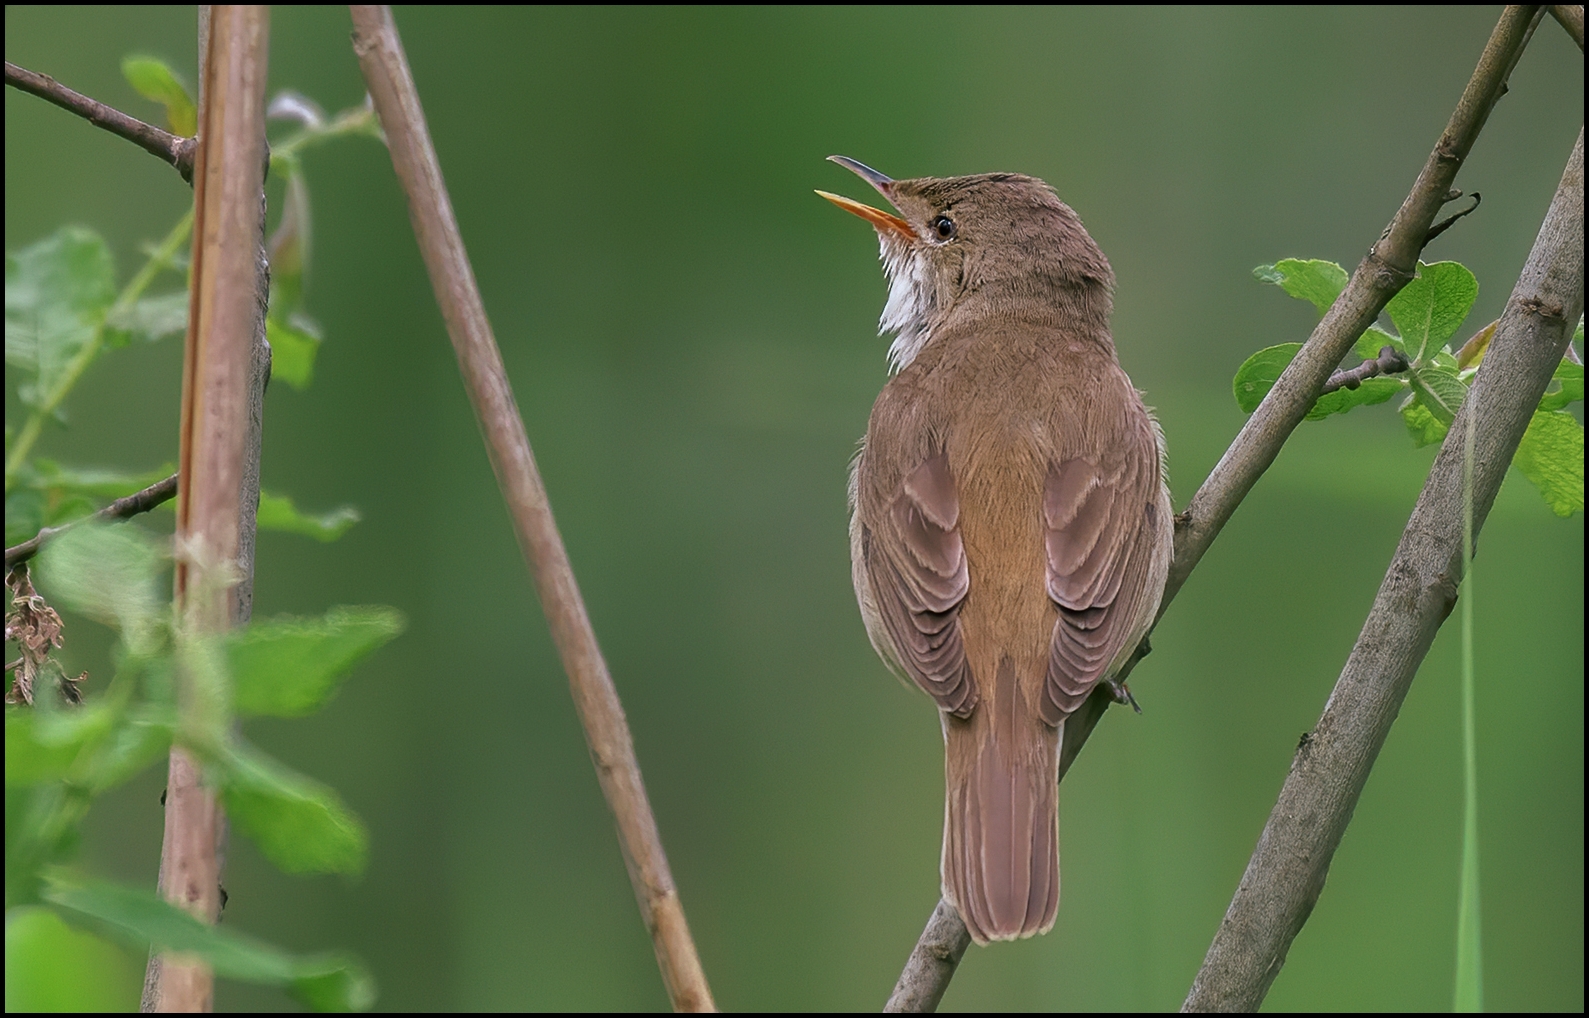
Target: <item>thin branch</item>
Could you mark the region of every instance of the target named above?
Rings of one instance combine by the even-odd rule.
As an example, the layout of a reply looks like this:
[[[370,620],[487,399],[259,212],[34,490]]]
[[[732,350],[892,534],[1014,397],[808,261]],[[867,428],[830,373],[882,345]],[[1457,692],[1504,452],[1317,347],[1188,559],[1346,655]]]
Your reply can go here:
[[[1355,390],[1367,379],[1406,371],[1410,366],[1406,356],[1392,346],[1386,345],[1381,348],[1377,357],[1363,360],[1356,368],[1338,370],[1332,374],[1320,392],[1320,396],[1342,389]]]
[[[1568,33],[1582,51],[1584,47],[1584,38],[1585,30],[1583,5],[1550,5],[1550,13]]]
[[[189,322],[184,355],[177,504],[175,596],[182,625],[201,632],[223,632],[233,624],[239,609],[237,581],[245,567],[253,520],[246,498],[251,476],[250,450],[257,427],[257,330],[260,324],[263,177],[265,164],[264,100],[270,15],[267,7],[216,5],[201,22],[200,139],[194,174],[195,211]],[[213,790],[204,786],[201,766],[188,750],[173,746],[169,764],[159,885],[163,897],[209,923],[217,922],[220,906],[220,847],[225,822]],[[209,1011],[213,1005],[213,974],[207,964],[179,955],[161,955],[150,959],[142,1005],[145,1011]],[[187,676],[178,672],[180,711],[192,710]],[[179,718],[179,730],[199,724],[186,716]]]
[[[1360,635],[1314,731],[1302,744],[1244,875],[1183,1006],[1186,1011],[1256,1011],[1323,888],[1329,866],[1377,757],[1419,666],[1455,602],[1463,575],[1464,441],[1470,419],[1474,428],[1471,495],[1473,535],[1476,539],[1539,400],[1561,360],[1584,302],[1583,130],[1471,390],[1446,437]]]
[[[183,138],[137,119],[64,86],[50,76],[32,71],[5,61],[5,79],[7,84],[41,98],[81,117],[98,127],[132,142],[177,169],[185,181],[191,183],[196,139]]]
[[[619,840],[634,889],[673,1007],[680,1011],[713,1010],[714,1005],[671,874],[644,786],[623,709],[590,623],[523,426],[452,209],[420,101],[389,7],[353,6],[354,46],[387,139],[395,168],[407,196],[412,222],[498,482],[565,670],[603,792],[616,820]]]
[[[48,541],[74,527],[86,522],[102,523],[124,520],[151,510],[171,499],[176,494],[178,475],[174,474],[136,493],[120,498],[89,516],[59,526],[43,528],[31,539],[5,550],[5,571],[9,572],[14,565],[31,559]]]
[[[1437,213],[1446,202],[1455,177],[1500,95],[1543,10],[1533,7],[1508,7],[1501,17],[1445,129],[1410,192],[1386,230],[1355,271],[1352,278],[1182,513],[1176,517],[1175,551],[1159,612],[1160,618],[1243,499],[1276,458],[1292,431],[1302,422],[1344,356],[1397,292],[1414,277],[1417,261]],[[953,974],[954,965],[933,967],[917,957],[931,948],[918,941],[891,999],[935,1007]],[[1114,698],[1111,691],[1100,687],[1068,721],[1063,753],[1073,760]],[[1141,647],[1116,676],[1122,683],[1145,654]],[[961,922],[950,905],[939,902],[956,923]],[[934,930],[931,921],[922,941]],[[1061,760],[1061,777],[1069,761]]]

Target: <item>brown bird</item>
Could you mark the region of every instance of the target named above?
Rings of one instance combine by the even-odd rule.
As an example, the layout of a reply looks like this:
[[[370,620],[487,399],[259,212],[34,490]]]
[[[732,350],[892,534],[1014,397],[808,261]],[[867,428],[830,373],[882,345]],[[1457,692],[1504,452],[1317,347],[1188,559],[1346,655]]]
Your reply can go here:
[[[888,352],[895,374],[878,397],[850,479],[852,579],[868,633],[883,661],[937,701],[945,740],[946,808],[941,870],[943,891],[978,943],[1026,937],[1052,928],[1059,903],[1057,764],[1065,722],[1102,680],[1129,697],[1114,675],[1150,627],[1161,598],[1173,546],[1162,434],[1117,360],[1109,328],[1114,277],[1110,265],[1077,216],[1043,181],[1016,173],[894,180],[847,157],[834,157],[889,199],[898,216],[824,191],[817,193],[875,226],[890,290],[879,327],[897,334]]]

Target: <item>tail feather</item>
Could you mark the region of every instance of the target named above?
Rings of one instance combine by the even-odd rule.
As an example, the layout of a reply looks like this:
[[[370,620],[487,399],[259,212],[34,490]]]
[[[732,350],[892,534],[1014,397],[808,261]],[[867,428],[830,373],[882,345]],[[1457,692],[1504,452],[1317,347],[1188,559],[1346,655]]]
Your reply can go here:
[[[1055,922],[1059,891],[1057,832],[1057,781],[1058,733],[1033,716],[983,705],[969,720],[946,719],[946,816],[942,872],[945,896],[956,907],[976,942],[1017,939],[1048,931]],[[998,689],[1013,693],[1012,668],[1007,658],[1000,670]]]

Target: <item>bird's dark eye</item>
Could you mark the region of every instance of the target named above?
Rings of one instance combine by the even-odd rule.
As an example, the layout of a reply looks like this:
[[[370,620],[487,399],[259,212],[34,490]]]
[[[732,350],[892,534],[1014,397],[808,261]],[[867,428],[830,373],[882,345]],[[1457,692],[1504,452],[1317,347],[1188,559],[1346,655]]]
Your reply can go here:
[[[938,237],[942,240],[949,240],[955,235],[956,227],[953,221],[946,216],[940,215],[932,222],[932,227]]]

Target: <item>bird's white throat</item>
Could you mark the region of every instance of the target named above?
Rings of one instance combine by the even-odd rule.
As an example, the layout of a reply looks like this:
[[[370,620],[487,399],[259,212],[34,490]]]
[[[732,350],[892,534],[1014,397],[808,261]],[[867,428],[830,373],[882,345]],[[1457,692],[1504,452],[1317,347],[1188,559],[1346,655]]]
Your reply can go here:
[[[896,333],[888,352],[891,373],[897,373],[910,365],[931,337],[928,317],[932,302],[924,272],[924,259],[915,247],[879,231],[880,256],[889,288],[888,297],[879,322],[879,334]]]

